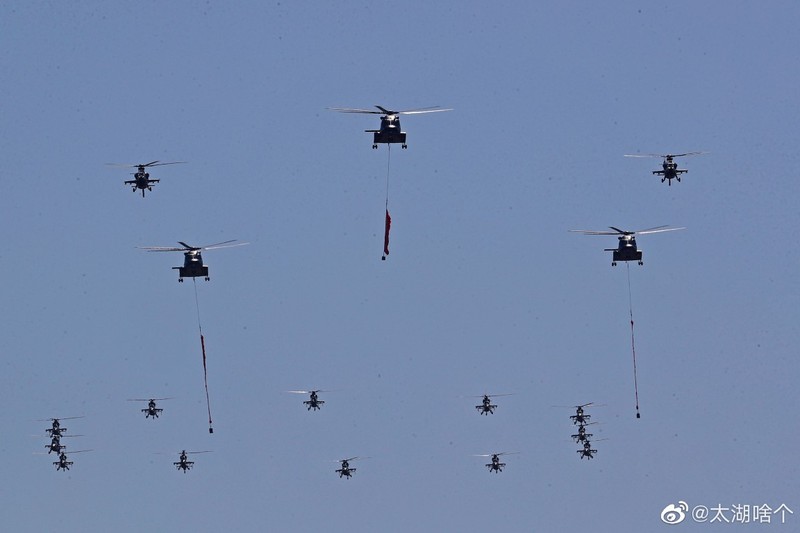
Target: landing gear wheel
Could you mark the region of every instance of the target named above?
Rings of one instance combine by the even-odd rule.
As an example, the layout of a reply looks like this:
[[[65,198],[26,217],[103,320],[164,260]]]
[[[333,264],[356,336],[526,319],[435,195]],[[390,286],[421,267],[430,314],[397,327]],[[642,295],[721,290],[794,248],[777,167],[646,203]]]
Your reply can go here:
[[[372,149],[376,149],[378,148],[377,144],[373,144],[372,147]]]
[[[407,144],[402,144],[402,149],[407,149]]]
[[[640,266],[643,265],[643,261],[639,261],[638,263]]]
[[[617,263],[616,262],[612,262],[612,266],[617,266]]]

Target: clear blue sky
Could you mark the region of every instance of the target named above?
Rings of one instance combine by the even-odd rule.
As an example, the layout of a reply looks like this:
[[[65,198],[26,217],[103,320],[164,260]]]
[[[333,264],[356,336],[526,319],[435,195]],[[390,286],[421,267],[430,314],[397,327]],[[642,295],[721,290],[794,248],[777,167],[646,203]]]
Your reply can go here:
[[[798,406],[798,167],[800,7],[796,2],[291,2],[145,2],[6,2],[0,5],[0,221],[3,226],[0,399],[0,523],[12,531],[595,531],[640,532],[667,528],[658,517],[666,504],[787,506],[796,513],[764,530],[795,531],[800,520],[795,411]],[[392,149],[389,207],[393,220],[390,258],[380,261],[388,150],[369,148],[378,116],[334,114],[327,107],[377,105],[400,109],[440,105],[455,111],[402,118],[410,149]],[[181,254],[151,254],[135,247],[211,243],[231,239],[250,241],[250,246],[204,253],[213,280],[198,282],[215,433],[208,434],[194,290],[169,268],[182,262]],[[647,228],[665,223],[687,230],[639,238],[646,265],[630,267],[642,419],[634,416],[626,265],[610,266],[614,238],[571,235],[567,229]],[[67,449],[90,448],[67,473],[56,472],[42,451],[47,416],[86,416],[64,425],[80,435]],[[567,405],[593,401],[605,405],[594,410],[599,453],[592,462],[577,459]],[[690,173],[670,188],[651,175],[661,160],[622,158],[625,153],[709,151],[680,162]],[[143,199],[121,183],[130,175],[106,162],[189,161],[151,171],[161,182]],[[145,420],[128,398],[171,396],[159,421]],[[330,388],[323,410],[309,414],[291,389]],[[489,474],[476,454],[514,450],[502,475]],[[507,393],[494,416],[480,418],[473,407],[482,393]],[[185,476],[170,464],[183,449],[208,450]],[[368,455],[351,481],[337,478],[335,459]],[[675,530],[729,531],[731,524],[697,524],[688,519]]]

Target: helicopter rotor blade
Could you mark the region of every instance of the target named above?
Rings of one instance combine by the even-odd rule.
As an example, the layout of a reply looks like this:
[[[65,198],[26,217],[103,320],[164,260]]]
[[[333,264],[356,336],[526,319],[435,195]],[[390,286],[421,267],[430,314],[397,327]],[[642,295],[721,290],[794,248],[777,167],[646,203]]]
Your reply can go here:
[[[593,230],[567,230],[570,232],[580,233],[586,235],[618,235],[621,233],[618,231],[611,231],[599,230],[601,231]]]
[[[152,252],[186,252],[187,250],[186,248],[170,247],[139,246],[136,248]]]
[[[377,111],[365,109],[351,108],[329,107],[327,109],[344,113],[352,113],[375,114],[384,114],[384,111]]]
[[[693,151],[695,152],[690,152],[678,154],[668,154],[670,155],[664,157],[682,157],[689,156],[700,155],[708,153],[709,152],[699,151]]]
[[[644,234],[648,234],[666,232],[687,229],[684,227],[680,227],[670,228],[666,226],[660,226],[644,230],[639,230],[631,233],[640,234],[638,235]]]
[[[405,115],[422,114],[439,112],[450,111],[454,109],[450,108],[442,108],[439,106],[433,106],[431,107],[421,108],[399,111],[391,113],[394,114],[401,114]]]
[[[211,450],[204,450],[200,451],[187,451],[184,453],[190,454],[194,454],[209,453],[214,452]]]
[[[188,162],[184,161],[162,162],[161,162],[157,160],[147,164],[141,166],[147,167],[151,167],[168,165],[175,164],[184,164]]]
[[[136,399],[128,399],[125,401],[160,401],[165,400],[174,399],[174,397],[167,397],[165,398],[150,398],[144,399],[140,398]]]
[[[211,250],[215,249],[236,247],[241,246],[248,245],[250,242],[239,242],[235,239],[233,240],[225,241],[220,243],[204,246],[199,249],[204,250]]]

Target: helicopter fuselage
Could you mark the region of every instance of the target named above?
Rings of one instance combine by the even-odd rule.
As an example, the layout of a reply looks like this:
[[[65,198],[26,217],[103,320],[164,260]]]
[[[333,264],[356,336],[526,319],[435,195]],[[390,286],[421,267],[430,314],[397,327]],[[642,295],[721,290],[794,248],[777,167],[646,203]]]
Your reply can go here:
[[[612,262],[612,266],[616,266],[616,262],[636,261],[641,265],[643,264],[642,257],[642,251],[637,248],[635,237],[632,235],[624,235],[619,237],[619,246],[615,249],[606,249],[606,251],[613,251]]]
[[[150,174],[144,171],[143,167],[140,167],[138,171],[134,175],[134,180],[128,180],[123,183],[131,185],[134,193],[138,189],[142,189],[142,196],[145,197],[145,190],[149,190],[152,191],[152,184],[159,182],[161,180],[155,179],[150,179]]]
[[[661,180],[662,184],[666,180],[670,186],[673,179],[678,180],[676,181],[681,182],[680,175],[689,171],[685,169],[679,169],[677,163],[675,163],[673,159],[668,157],[662,164],[662,170],[653,171],[653,174],[661,176]]]
[[[406,138],[406,133],[401,131],[399,116],[390,114],[381,117],[381,125],[379,130],[364,130],[373,134],[373,149],[377,149],[377,144],[401,144],[403,149],[407,149]]]
[[[209,280],[208,267],[203,264],[202,256],[198,250],[192,250],[184,253],[185,258],[183,267],[171,267],[174,269],[179,270],[179,282],[183,282],[183,278],[190,278],[203,277],[207,281]]]

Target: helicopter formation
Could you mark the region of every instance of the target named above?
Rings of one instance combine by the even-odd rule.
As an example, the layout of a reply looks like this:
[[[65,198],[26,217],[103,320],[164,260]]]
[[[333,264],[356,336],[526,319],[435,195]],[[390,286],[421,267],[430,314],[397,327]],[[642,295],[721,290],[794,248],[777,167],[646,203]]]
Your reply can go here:
[[[380,128],[366,131],[373,134],[372,149],[377,149],[379,144],[400,144],[402,149],[407,149],[407,133],[401,130],[400,116],[451,111],[452,109],[437,106],[396,111],[376,105],[377,110],[356,108],[328,108],[336,112],[380,115]],[[209,267],[203,263],[201,252],[210,250],[242,246],[249,243],[230,240],[208,245],[195,246],[179,241],[180,247],[148,246],[139,248],[151,252],[183,252],[185,264],[171,268],[178,271],[178,281],[183,282],[185,278],[203,278],[209,282]],[[642,266],[642,251],[637,247],[636,236],[685,229],[661,226],[640,230],[630,231],[611,226],[609,231],[569,230],[588,235],[605,235],[616,236],[619,241],[617,248],[604,249],[612,252],[612,267],[619,262],[637,261]],[[583,447],[577,451],[582,458],[592,459],[597,450],[593,449],[590,439],[594,436],[586,429],[596,422],[589,422],[591,416],[583,411],[593,403],[575,406],[576,414],[570,417],[578,428],[572,439]],[[163,162],[155,160],[148,163],[129,165],[111,164],[128,168],[136,168],[133,180],[125,180],[125,184],[132,187],[133,192],[140,190],[143,198],[161,180],[150,177],[148,169],[159,166],[181,164],[186,161],[175,161]],[[626,157],[659,157],[663,158],[662,169],[653,171],[654,175],[660,176],[662,182],[667,181],[670,186],[673,179],[680,183],[681,176],[689,171],[679,168],[675,158],[702,154],[706,152],[687,152],[679,154],[658,154],[626,155]],[[58,470],[67,470],[74,462],[68,460],[65,449],[60,440],[67,428],[61,428],[59,419],[52,419],[52,427],[47,430],[51,437],[51,443],[47,445],[48,453],[59,453],[59,461],[54,462]],[[146,418],[157,419],[163,411],[156,402],[173,398],[135,398],[128,401],[147,402],[147,407],[140,409]],[[310,399],[303,401],[308,411],[319,411],[325,403],[318,396],[324,389],[286,391],[297,394],[308,394]],[[501,457],[520,452],[500,452],[477,455],[481,457],[490,457],[490,462],[485,465],[491,473],[501,473],[507,464],[501,461]],[[479,405],[474,406],[480,415],[492,415],[499,406],[492,402],[492,397],[508,396],[509,394],[484,394]],[[174,466],[185,473],[193,467],[194,461],[189,461],[188,454],[208,453],[208,450],[194,452],[182,450]],[[349,464],[360,457],[339,460],[340,466],[335,472],[349,479],[357,470]],[[388,252],[389,215],[388,210],[388,188],[387,184],[387,203],[384,259]],[[79,450],[72,453],[78,453],[92,450]]]
[[[38,421],[51,421],[51,427],[44,429],[50,439],[50,443],[45,445],[48,455],[54,452],[58,454],[58,460],[52,463],[56,467],[56,471],[67,471],[75,463],[69,460],[66,451],[67,446],[61,443],[61,438],[75,437],[79,437],[84,435],[64,435],[68,428],[61,426],[61,420],[66,420],[83,418],[83,416],[78,416],[74,417],[50,418]],[[71,454],[89,452],[94,450],[77,450],[69,452]]]
[[[594,435],[587,432],[587,426],[596,424],[596,422],[589,422],[591,415],[585,412],[585,408],[594,405],[593,401],[588,403],[574,406],[576,410],[575,414],[570,416],[573,424],[578,426],[577,434],[570,435],[575,442],[583,446],[576,451],[582,458],[592,459],[598,450],[592,448],[591,439]]]

